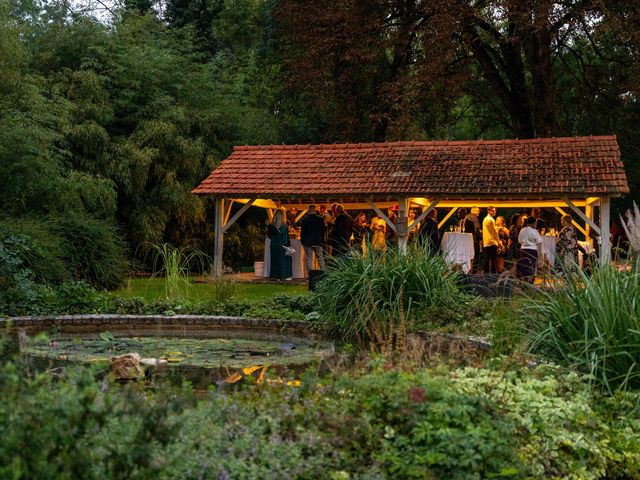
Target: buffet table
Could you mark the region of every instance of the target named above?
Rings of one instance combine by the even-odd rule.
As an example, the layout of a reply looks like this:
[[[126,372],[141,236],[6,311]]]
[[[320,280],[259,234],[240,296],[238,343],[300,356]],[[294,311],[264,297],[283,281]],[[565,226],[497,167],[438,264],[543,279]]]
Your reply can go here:
[[[461,265],[464,272],[467,273],[471,270],[471,264],[474,254],[473,235],[470,233],[460,233],[446,232],[442,238],[441,247],[445,260],[452,263]]]

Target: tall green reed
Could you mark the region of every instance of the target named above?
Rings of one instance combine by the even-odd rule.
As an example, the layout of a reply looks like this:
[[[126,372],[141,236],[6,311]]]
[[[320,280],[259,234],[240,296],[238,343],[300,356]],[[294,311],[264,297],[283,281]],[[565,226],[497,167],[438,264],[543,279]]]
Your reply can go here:
[[[164,278],[165,290],[165,294],[167,298],[184,298],[188,297],[192,287],[189,277],[192,272],[197,272],[201,273],[205,271],[208,257],[204,252],[191,245],[187,245],[182,247],[177,247],[167,243],[157,244],[149,243],[147,246],[148,250],[153,256],[152,260],[153,278],[160,277]]]
[[[355,254],[340,258],[332,258],[324,279],[318,284],[317,295],[320,312],[336,331],[346,339],[351,339],[357,336],[365,336],[377,317],[394,318],[394,314],[400,306],[407,315],[415,315],[425,308],[449,304],[459,297],[457,285],[458,274],[452,271],[440,255],[431,253],[428,248],[413,244],[404,255],[395,248],[390,248],[383,254],[375,252],[372,248],[367,248],[365,254]]]
[[[528,347],[529,351],[540,354],[560,364],[570,366],[590,375],[605,391],[612,392],[617,389],[640,389],[640,265],[637,259],[630,271],[620,271],[612,265],[600,268],[590,277],[581,273],[567,277],[564,287],[554,291],[541,293],[522,310],[526,320],[529,324]]]

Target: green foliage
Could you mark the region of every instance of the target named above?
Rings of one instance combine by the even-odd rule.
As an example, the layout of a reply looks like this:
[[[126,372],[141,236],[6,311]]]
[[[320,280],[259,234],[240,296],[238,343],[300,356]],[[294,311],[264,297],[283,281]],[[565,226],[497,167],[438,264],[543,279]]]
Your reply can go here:
[[[261,385],[225,391],[211,391],[208,397],[196,402],[189,393],[172,390],[169,386],[141,392],[134,383],[122,388],[107,379],[95,382],[89,369],[55,381],[51,374],[24,375],[13,363],[0,367],[0,390],[4,394],[0,407],[0,475],[8,478],[135,478],[142,479],[249,478],[449,478],[456,480],[487,478],[518,479],[548,478],[615,479],[640,479],[640,422],[637,415],[639,397],[628,393],[602,398],[577,376],[546,367],[533,369],[497,364],[493,368],[448,370],[388,371],[373,358],[368,372],[349,372],[319,379],[312,370],[303,374],[301,388]]]
[[[432,255],[428,248],[415,245],[409,247],[407,254],[402,254],[395,248],[389,248],[383,257],[378,254],[370,247],[364,255],[352,255],[342,258],[335,258],[322,281],[318,285],[317,294],[319,311],[346,339],[365,333],[375,311],[385,318],[389,312],[403,310],[408,319],[413,319],[421,310],[453,304],[460,295],[456,285],[456,273],[450,271],[449,267],[440,255]]]
[[[180,426],[177,422],[177,414],[192,403],[190,399],[172,395],[164,397],[161,393],[150,403],[133,386],[111,393],[103,390],[113,388],[106,381],[101,384],[95,381],[91,370],[75,371],[67,381],[57,381],[49,374],[24,375],[11,363],[0,369],[0,387],[4,401],[0,408],[0,434],[3,440],[0,450],[0,477],[20,479],[35,478],[126,478],[151,479],[166,466],[155,458],[154,452],[159,451],[174,440]]]
[[[176,247],[170,244],[165,243],[158,245],[150,243],[148,248],[153,257],[152,265],[153,270],[152,279],[158,276],[164,278],[166,298],[176,299],[186,297],[191,286],[189,277],[192,272],[203,273],[206,267],[207,261],[207,256],[200,250],[191,245],[180,247]]]
[[[88,216],[80,215],[65,215],[54,220],[52,232],[64,241],[64,248],[62,258],[74,279],[85,279],[97,287],[112,289],[118,287],[122,282],[123,276],[127,268],[124,243],[114,225]]]
[[[529,349],[561,364],[574,367],[586,374],[592,375],[594,380],[609,392],[619,389],[640,389],[640,306],[636,300],[640,294],[640,265],[636,262],[631,271],[621,271],[610,265],[597,270],[591,277],[581,274],[569,278],[563,288],[543,294],[524,310],[531,327]]]

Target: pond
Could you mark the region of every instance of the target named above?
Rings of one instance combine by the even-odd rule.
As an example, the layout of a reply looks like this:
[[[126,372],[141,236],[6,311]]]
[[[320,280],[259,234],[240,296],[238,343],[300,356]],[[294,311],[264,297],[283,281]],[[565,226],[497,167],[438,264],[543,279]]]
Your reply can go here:
[[[0,326],[10,333],[11,342],[5,346],[3,355],[21,354],[35,369],[47,369],[77,365],[91,366],[103,374],[117,370],[115,363],[120,356],[132,356],[146,381],[151,383],[158,379],[167,379],[175,383],[190,381],[197,388],[207,388],[210,384],[233,383],[247,374],[266,381],[270,378],[294,379],[310,365],[320,362],[335,352],[334,343],[319,331],[309,331],[309,324],[304,322],[252,319],[237,317],[182,315],[167,316],[149,315],[102,315],[15,317],[11,319],[0,319]]]
[[[177,336],[174,331],[170,336],[139,336],[115,335],[108,331],[97,334],[39,336],[29,339],[22,351],[30,356],[57,360],[87,363],[108,363],[112,357],[130,353],[137,353],[144,359],[156,359],[152,363],[211,368],[224,367],[238,369],[256,365],[282,366],[293,365],[306,365],[317,359],[320,355],[331,352],[330,344],[308,340],[300,337],[263,334],[261,338],[251,332],[230,334],[226,332],[190,332],[189,336]]]

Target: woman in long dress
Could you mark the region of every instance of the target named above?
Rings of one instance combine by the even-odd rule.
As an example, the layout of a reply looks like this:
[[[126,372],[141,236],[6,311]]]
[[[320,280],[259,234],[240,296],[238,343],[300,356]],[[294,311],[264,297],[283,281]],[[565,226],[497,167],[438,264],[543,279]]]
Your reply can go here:
[[[561,220],[563,227],[559,234],[559,238],[556,247],[556,268],[563,272],[575,271],[578,267],[578,239],[576,230],[572,223],[572,217],[569,215],[564,215]]]
[[[387,246],[386,239],[386,222],[379,216],[377,216],[372,219],[370,228],[372,232],[372,236],[371,245],[372,249],[376,252],[381,253],[385,251]]]
[[[284,218],[284,214],[282,210],[277,210],[274,215],[272,222],[268,225],[267,235],[270,239],[270,278],[279,280],[284,279],[290,280],[292,277],[292,256],[286,255],[286,251],[283,247],[290,247],[290,242],[287,225]]]

